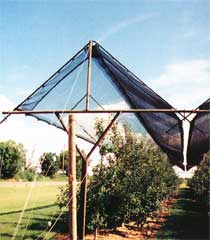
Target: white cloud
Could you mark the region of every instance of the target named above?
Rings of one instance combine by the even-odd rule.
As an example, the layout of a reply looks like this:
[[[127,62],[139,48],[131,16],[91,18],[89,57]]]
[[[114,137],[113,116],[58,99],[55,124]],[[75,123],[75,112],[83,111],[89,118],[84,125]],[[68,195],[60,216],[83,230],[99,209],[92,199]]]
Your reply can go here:
[[[114,115],[112,117],[111,114],[105,113],[97,113],[85,114],[81,113],[83,114],[76,114],[76,120],[78,124],[76,125],[78,126],[77,131],[84,134],[84,133],[81,127],[79,126],[81,126],[89,133],[94,137],[95,135],[95,131],[94,127],[96,119],[103,119],[105,127],[106,125],[107,127]],[[112,104],[103,105],[103,108],[107,110],[124,109],[129,109],[129,107],[124,100],[119,102],[116,102]],[[63,119],[66,125],[67,125],[68,120],[68,116],[63,116]],[[100,110],[102,109],[98,107],[96,110]],[[131,117],[133,117],[132,115]]]
[[[38,162],[40,155],[44,152],[50,151],[58,153],[64,148],[64,145],[66,149],[68,142],[67,134],[63,131],[47,124],[37,120],[31,117],[27,117],[18,115],[13,115],[8,118],[4,123],[0,125],[0,141],[5,141],[11,139],[17,141],[15,142],[23,143],[27,152],[27,157],[29,161]],[[95,132],[94,125],[96,118],[104,118],[105,124],[109,125],[110,119],[109,114],[77,114],[76,119],[80,125],[84,126],[84,127],[93,137]],[[0,95],[0,111],[5,110],[9,110],[13,109],[16,105],[9,99],[5,95]],[[77,143],[81,149],[82,149],[87,153],[91,149],[92,145],[80,139],[77,139]],[[91,166],[95,166],[99,157],[97,149],[91,158],[92,160]],[[107,106],[103,106],[110,109],[119,108],[117,107],[125,105],[121,102]],[[65,122],[67,123],[67,118],[65,118]],[[81,133],[81,127],[80,130],[78,129]]]
[[[210,97],[210,87],[209,83],[210,79],[210,60],[204,59],[193,59],[195,60],[182,61],[177,63],[169,64],[165,67],[163,73],[158,77],[152,80],[152,88],[156,91],[172,105],[173,107],[181,109],[191,109],[196,108],[206,100]],[[184,134],[184,162],[186,165],[186,156],[187,146],[189,134],[189,123],[186,121],[183,122]],[[191,116],[194,117],[194,115]]]
[[[117,109],[129,109],[129,108],[128,104],[124,101],[119,101],[121,102],[117,102],[112,104],[107,105],[103,105],[103,108],[106,109],[112,110]]]
[[[2,94],[0,94],[0,113],[2,110],[6,110],[11,109],[15,107],[15,103],[13,102],[4,95]]]
[[[198,106],[209,97],[210,89],[209,81],[210,79],[210,60],[198,60],[194,60],[184,61],[167,65],[161,75],[151,81],[152,88],[168,101],[172,106],[179,108],[193,108]],[[24,144],[28,153],[29,158],[35,148],[34,160],[38,161],[38,157],[45,151],[59,152],[63,149],[64,145],[67,146],[67,137],[66,133],[51,126],[49,126],[44,123],[38,122],[32,118],[28,118],[17,116],[13,116],[0,126],[0,140],[14,139],[16,141]],[[77,121],[84,126],[87,131],[94,135],[94,123],[96,118],[103,118],[107,125],[110,121],[109,114],[90,114],[86,115],[82,114],[77,114]],[[0,97],[0,110],[5,110],[14,108],[15,104],[5,96],[1,94]],[[102,106],[106,109],[127,109],[128,105],[124,102],[119,102]],[[78,140],[79,146],[87,152],[91,148],[91,144],[84,143],[84,141]],[[98,152],[92,157],[93,161],[92,165],[95,165],[98,158]],[[28,91],[21,91],[24,89],[19,89],[19,93],[28,94]],[[67,123],[67,118],[65,120]]]
[[[127,19],[115,24],[102,34],[100,38],[96,41],[98,42],[102,42],[111,36],[115,34],[125,28],[133,24],[140,23],[150,19],[158,14],[154,13],[151,13],[153,14],[147,14],[139,16],[136,16],[132,18]]]
[[[151,81],[152,88],[156,91],[172,105],[177,108],[196,108],[210,96],[210,87],[209,83],[210,79],[210,60],[204,59],[193,59],[195,60],[182,61],[177,63],[169,64],[165,67],[163,73],[159,76]]]
[[[0,125],[0,133],[1,131],[0,139],[1,141],[11,139],[24,144],[27,153],[28,159],[34,150],[34,161],[37,161],[40,155],[45,151],[60,152],[63,147],[67,142],[67,137],[65,133],[55,128],[49,126],[44,123],[39,122],[34,119],[27,117],[23,116],[19,116],[15,115],[17,116],[12,116],[7,119],[4,123]]]
[[[40,155],[44,152],[48,152],[49,151],[58,153],[65,148],[67,150],[68,143],[68,139],[67,134],[63,131],[47,124],[43,122],[37,120],[31,117],[26,117],[22,115],[13,115],[0,125],[0,141],[5,141],[11,139],[19,143],[23,143],[27,154],[28,161],[32,161],[34,164],[38,163]],[[89,132],[91,128],[91,133],[93,133],[93,123],[96,117],[100,117],[95,115],[90,116],[86,117],[79,115],[77,118],[78,121],[87,128]],[[9,110],[13,109],[16,105],[9,99],[5,95],[0,95],[0,111],[5,110]],[[81,149],[82,149],[87,153],[91,149],[92,145],[84,141],[77,139],[77,143]],[[90,159],[93,159],[91,166],[95,165],[98,158],[98,151],[97,149]],[[1,118],[5,116],[1,116]]]
[[[31,90],[30,89],[18,88],[16,89],[16,93],[19,97],[20,96],[24,98],[28,96],[31,92]]]
[[[67,150],[68,142],[68,138],[67,133],[63,131],[40,121],[38,121],[31,117],[20,116],[16,115],[17,116],[11,116],[7,121],[0,125],[0,141],[5,141],[10,139],[14,140],[19,143],[23,143],[26,151],[28,162],[32,162],[33,165],[37,165],[39,161],[39,157],[45,152],[56,152],[58,155],[63,149]],[[86,154],[89,152],[93,145],[86,142],[80,139],[77,139],[77,143],[80,149],[84,150]],[[98,149],[96,149],[92,155],[90,165],[90,169],[97,164],[99,157]]]

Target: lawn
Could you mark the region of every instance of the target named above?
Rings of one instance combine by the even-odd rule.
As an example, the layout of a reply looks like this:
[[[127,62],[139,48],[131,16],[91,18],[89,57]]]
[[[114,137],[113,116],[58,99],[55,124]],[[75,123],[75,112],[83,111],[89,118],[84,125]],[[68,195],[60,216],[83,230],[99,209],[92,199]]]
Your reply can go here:
[[[59,208],[55,204],[57,194],[59,193],[59,187],[66,184],[66,182],[54,182],[52,181],[48,182],[38,182],[34,183],[30,182],[0,182],[0,204],[1,208],[0,213],[0,240],[17,239],[17,240],[54,239],[57,232],[67,232],[67,224],[61,219],[53,230],[48,235],[49,226],[49,222],[55,223],[54,222],[60,212]],[[180,195],[177,202],[172,207],[166,223],[160,230],[156,238],[161,240],[186,239],[208,239],[208,215],[203,213],[198,203],[191,199],[189,193],[189,189],[183,186],[180,191]],[[25,208],[25,212],[21,211]]]
[[[205,239],[205,240],[209,239],[209,222],[208,215],[207,211],[203,211],[202,207],[199,202],[192,199],[189,188],[185,187],[181,187],[179,197],[177,201],[170,210],[170,212],[165,225],[161,228],[157,235],[156,240],[160,239],[161,240],[173,240],[177,239],[190,240],[198,240]]]
[[[59,193],[59,186],[65,185],[65,182],[38,182],[34,183],[20,182],[0,182],[0,204],[1,208],[0,213],[0,240],[6,240],[11,239],[14,235],[14,239],[43,239],[46,235],[48,231],[49,227],[48,225],[50,221],[53,223],[59,213],[59,209],[55,203],[57,194]],[[54,239],[55,233],[53,230],[46,239]],[[25,208],[24,213],[21,211]],[[19,222],[19,225],[16,224]]]

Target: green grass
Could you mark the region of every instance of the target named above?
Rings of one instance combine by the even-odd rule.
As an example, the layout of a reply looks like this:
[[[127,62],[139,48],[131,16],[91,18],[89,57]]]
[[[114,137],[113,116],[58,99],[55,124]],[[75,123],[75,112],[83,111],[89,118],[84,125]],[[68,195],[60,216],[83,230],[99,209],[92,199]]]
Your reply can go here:
[[[52,177],[44,176],[41,174],[37,174],[36,179],[37,182],[50,182],[65,181],[67,182],[68,181],[68,177],[64,174],[60,174],[58,173],[56,174]],[[25,182],[29,181],[25,178],[21,178],[21,173],[17,173],[14,178],[14,179],[10,179],[8,180],[13,181],[15,179],[15,181],[20,181]],[[9,181],[7,180],[6,180],[0,179],[0,182]]]
[[[66,181],[66,182],[68,181],[68,177],[64,174],[57,174],[52,178],[46,176],[40,175],[38,175],[37,180],[38,181],[44,181],[49,182],[53,181],[51,182],[62,181]]]
[[[184,188],[184,187],[180,189],[180,194],[178,200],[172,207],[166,223],[160,230],[157,235],[156,239],[167,240],[183,239],[184,240],[194,240],[209,239],[209,235],[208,233],[209,227],[208,225],[209,221],[208,217],[208,213],[203,210],[199,203],[192,199],[189,188]]]
[[[49,230],[48,223],[51,219],[53,223],[59,213],[59,209],[55,203],[57,194],[59,193],[59,187],[57,184],[42,182],[44,183],[38,182],[32,188],[32,183],[0,182],[0,236],[0,240],[6,240],[11,239],[15,231],[20,216],[24,205],[27,198],[29,199],[28,204],[23,215],[22,220],[18,228],[17,234],[15,239],[36,239],[41,233],[40,239],[44,239],[42,238],[46,235],[48,228]],[[54,239],[57,229],[52,231],[47,239]],[[54,214],[53,220],[50,218]],[[29,194],[31,190],[31,196]]]
[[[32,190],[29,200],[17,232],[16,239],[32,240],[43,239],[49,230],[48,223],[51,219],[52,223],[53,223],[60,212],[59,208],[55,204],[57,194],[59,193],[59,187],[57,183],[53,182],[37,182],[33,188],[31,183],[4,182],[0,182],[0,240],[6,240],[11,239],[14,234],[21,213],[26,200],[29,195],[31,188]],[[165,240],[185,239],[193,240],[208,239],[208,217],[207,213],[203,212],[201,206],[190,197],[189,189],[183,186],[182,186],[178,200],[172,207],[166,223],[159,231],[156,240]],[[56,232],[67,232],[67,225],[64,218],[62,218],[46,239],[55,239]],[[61,182],[61,185],[66,184]],[[51,218],[54,213],[53,219]]]

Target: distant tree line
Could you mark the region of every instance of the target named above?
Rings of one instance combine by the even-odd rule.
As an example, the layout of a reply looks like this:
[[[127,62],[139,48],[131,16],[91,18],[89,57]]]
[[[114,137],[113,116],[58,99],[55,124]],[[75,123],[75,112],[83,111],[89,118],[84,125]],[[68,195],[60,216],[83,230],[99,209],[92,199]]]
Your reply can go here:
[[[8,141],[0,142],[0,179],[8,179],[13,178],[27,180],[32,182],[36,174],[36,171],[34,167],[28,166],[26,164],[26,153],[23,144],[16,143],[15,141],[10,140]],[[39,174],[39,177],[43,176],[45,177],[49,177],[53,178],[59,170],[66,175],[68,175],[68,151],[62,151],[58,154],[51,152],[46,152],[41,155],[39,159],[41,170],[41,174]],[[81,157],[77,154],[77,166],[79,170],[78,173],[78,178],[81,174]]]

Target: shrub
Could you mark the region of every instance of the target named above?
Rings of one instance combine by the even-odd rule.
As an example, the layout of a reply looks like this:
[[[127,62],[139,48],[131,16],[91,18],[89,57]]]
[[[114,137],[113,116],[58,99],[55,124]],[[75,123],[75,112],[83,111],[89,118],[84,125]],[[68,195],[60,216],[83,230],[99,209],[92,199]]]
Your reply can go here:
[[[87,203],[87,230],[91,231],[97,228],[112,228],[120,225],[125,222],[134,221],[140,223],[147,216],[153,213],[159,206],[161,202],[165,197],[169,197],[175,190],[178,183],[178,179],[174,172],[165,155],[155,146],[153,142],[144,137],[139,140],[133,135],[127,124],[123,126],[124,133],[121,133],[116,125],[114,125],[111,132],[102,147],[101,154],[102,156],[100,164],[94,168],[88,188]],[[59,198],[59,202],[61,207],[67,203],[68,190],[63,189],[62,194]],[[106,163],[103,157],[106,153]]]
[[[26,159],[25,154],[25,152],[22,144],[18,144],[13,141],[10,140],[5,142],[0,142],[0,153],[1,161],[0,178],[4,178],[5,179],[14,177],[17,172],[22,168],[20,167],[24,167]]]
[[[205,208],[209,209],[210,204],[209,203],[210,199],[209,201],[210,194],[209,185],[210,163],[210,150],[208,153],[204,155],[204,157],[201,163],[198,167],[193,177],[189,180],[188,184],[194,197],[202,203]]]
[[[57,153],[47,152],[42,155],[40,159],[42,174],[45,176],[53,177],[58,170],[59,168],[59,163],[58,158],[56,154]]]
[[[21,180],[19,179],[29,181],[33,181],[36,175],[35,169],[33,168],[29,168],[25,170],[16,174],[15,177],[17,180]]]
[[[89,230],[106,227],[110,228],[118,226],[125,222],[134,221],[139,223],[156,210],[160,205],[161,201],[165,198],[170,196],[177,187],[178,180],[172,168],[168,162],[165,155],[161,153],[158,149],[151,145],[149,151],[145,151],[144,144],[148,145],[148,141],[143,144],[135,144],[135,148],[128,150],[129,146],[122,146],[125,150],[117,161],[110,159],[110,162],[100,170],[101,166],[96,167],[92,177],[92,181],[89,186],[88,195],[88,205],[87,213],[88,219],[87,224]],[[92,206],[96,206],[93,210]]]
[[[58,157],[59,164],[59,168],[64,170],[67,176],[68,176],[68,152],[66,149],[65,151],[61,151]],[[76,160],[77,174],[77,178],[79,178],[80,180],[81,176],[82,164],[82,159],[81,157],[77,152],[76,156]],[[85,152],[83,151],[82,152],[82,153],[85,157]]]

